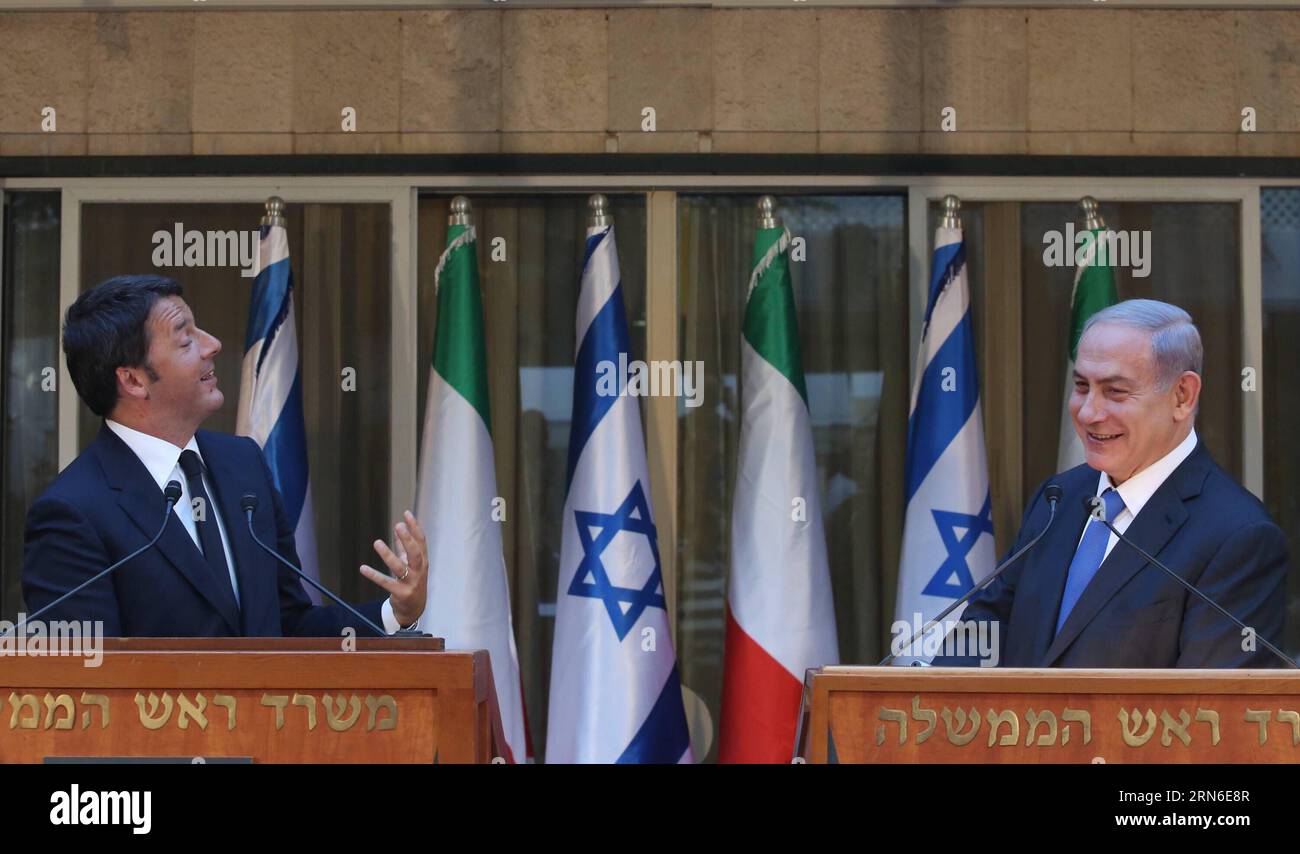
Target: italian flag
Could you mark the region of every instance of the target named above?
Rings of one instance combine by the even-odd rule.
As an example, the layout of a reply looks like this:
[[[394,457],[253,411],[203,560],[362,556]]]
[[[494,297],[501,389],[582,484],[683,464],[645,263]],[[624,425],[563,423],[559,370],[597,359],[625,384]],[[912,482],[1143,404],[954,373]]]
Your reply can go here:
[[[817,474],[788,257],[790,234],[783,227],[759,228],[742,334],[742,414],[738,469],[733,508],[723,688],[718,757],[720,762],[791,762],[805,668],[838,663],[838,647]]]
[[[419,627],[445,640],[448,649],[488,649],[506,744],[504,759],[511,762],[526,758],[524,711],[501,534],[490,421],[483,316],[473,226],[453,224],[435,272],[437,311],[433,361],[429,377],[415,512],[429,543],[428,600]]]
[[[1079,259],[1072,295],[1069,359],[1065,371],[1065,390],[1060,432],[1057,471],[1064,471],[1085,463],[1085,456],[1082,445],[1075,430],[1069,407],[1074,384],[1073,373],[1078,345],[1085,324],[1092,315],[1118,301],[1111,259],[1107,255],[1106,227],[1089,230],[1093,237],[1083,258]]]

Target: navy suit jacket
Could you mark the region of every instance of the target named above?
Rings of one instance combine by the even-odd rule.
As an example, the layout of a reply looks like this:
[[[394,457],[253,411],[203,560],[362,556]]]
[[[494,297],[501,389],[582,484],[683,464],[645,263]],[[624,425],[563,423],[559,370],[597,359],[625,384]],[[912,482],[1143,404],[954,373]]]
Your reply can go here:
[[[105,636],[338,636],[345,627],[354,627],[359,635],[374,634],[339,606],[312,606],[299,578],[254,544],[239,500],[250,491],[261,499],[252,520],[259,539],[299,566],[292,529],[260,448],[252,439],[202,430],[195,434],[211,485],[213,509],[221,514],[233,556],[240,597],[239,606],[219,582],[174,511],[156,545],[45,615],[47,620],[102,620]],[[135,453],[105,424],[97,437],[30,507],[27,513],[22,583],[28,615],[147,543],[162,525],[166,498]],[[382,600],[357,606],[360,611],[380,626]]]
[[[1258,642],[1254,651],[1243,650],[1242,632],[1123,542],[1117,542],[1079,598],[1058,635],[1055,630],[1067,573],[1086,521],[1083,499],[1096,494],[1099,472],[1084,464],[1046,480],[1029,503],[1013,552],[1045,528],[1050,514],[1042,494],[1047,485],[1057,483],[1064,491],[1053,526],[1033,550],[969,603],[962,619],[999,622],[1000,667],[1147,668],[1280,667],[1279,661]],[[1158,489],[1125,531],[1125,535],[1271,642],[1282,645],[1289,555],[1286,538],[1261,503],[1215,463],[1201,442]],[[972,665],[974,659],[938,656],[933,665]]]

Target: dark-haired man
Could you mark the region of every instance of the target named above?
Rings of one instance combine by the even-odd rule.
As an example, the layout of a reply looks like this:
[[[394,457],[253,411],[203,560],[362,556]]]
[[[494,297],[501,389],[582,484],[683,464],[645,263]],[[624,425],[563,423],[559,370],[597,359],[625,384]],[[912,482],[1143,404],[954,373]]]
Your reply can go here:
[[[351,627],[361,634],[374,634],[341,607],[311,605],[298,578],[254,544],[239,502],[246,492],[261,497],[252,519],[259,538],[297,565],[294,535],[260,448],[252,439],[198,429],[224,403],[213,363],[222,343],[197,326],[177,281],[158,276],[119,276],[83,293],[68,309],[63,328],[63,347],[70,375],[82,401],[105,421],[98,435],[28,510],[22,581],[27,612],[32,613],[147,543],[163,523],[164,486],[175,479],[183,491],[156,545],[48,613],[49,620],[101,621],[108,636],[235,636],[336,635]],[[390,594],[386,600],[360,605],[359,611],[390,632],[415,624],[425,605],[427,564],[424,536],[412,513],[395,527],[398,554],[378,539],[373,545],[393,576],[363,565],[359,571]]]

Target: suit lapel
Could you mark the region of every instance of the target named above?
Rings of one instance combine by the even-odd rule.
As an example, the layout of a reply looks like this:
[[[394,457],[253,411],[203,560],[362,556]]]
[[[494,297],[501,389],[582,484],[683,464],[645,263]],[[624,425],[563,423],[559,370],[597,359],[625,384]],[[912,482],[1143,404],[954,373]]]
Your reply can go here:
[[[1196,449],[1162,484],[1125,531],[1125,536],[1150,554],[1157,556],[1188,518],[1185,501],[1198,495],[1209,471],[1210,459],[1202,444],[1198,442]],[[1051,666],[1124,585],[1148,563],[1138,552],[1123,542],[1117,542],[1081,595],[1060,631],[1048,648],[1040,666]],[[1055,601],[1057,609],[1045,608],[1053,626],[1064,586],[1064,577]],[[1066,574],[1076,541],[1066,554],[1061,572]]]
[[[118,492],[118,502],[125,513],[147,538],[152,538],[157,531],[160,521],[159,513],[165,506],[164,496],[144,465],[130,448],[105,425],[101,429],[95,444],[98,456],[109,486]],[[232,598],[217,582],[198,548],[174,512],[168,517],[163,533],[155,547],[223,618],[233,634],[241,634],[238,610]]]
[[[1022,588],[1032,593],[1034,601],[1028,611],[1033,619],[1029,662],[1037,661],[1046,651],[1052,641],[1056,618],[1070,561],[1086,521],[1081,510],[1083,496],[1094,493],[1099,474],[1085,465],[1076,482],[1066,487],[1058,509],[1058,519],[1039,546],[1028,556],[1030,563],[1023,574]]]
[[[267,580],[276,578],[274,574],[259,573],[257,569],[263,560],[260,550],[250,537],[246,517],[240,508],[240,501],[244,492],[253,491],[240,475],[239,471],[228,454],[215,447],[210,433],[200,430],[196,437],[215,494],[213,499],[222,517],[235,564],[235,571],[240,591],[242,633],[246,635],[262,635],[267,633],[266,621],[267,615],[261,612],[260,605],[279,602],[272,582],[271,589],[265,590]],[[274,634],[278,634],[279,619],[277,611],[274,615]]]

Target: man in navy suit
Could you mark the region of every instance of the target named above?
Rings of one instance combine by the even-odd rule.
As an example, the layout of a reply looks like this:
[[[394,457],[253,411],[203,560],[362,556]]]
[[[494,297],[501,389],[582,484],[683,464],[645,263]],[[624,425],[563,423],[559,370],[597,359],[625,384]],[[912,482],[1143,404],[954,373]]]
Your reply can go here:
[[[198,429],[223,403],[213,364],[222,343],[198,327],[177,282],[160,276],[119,276],[83,293],[66,312],[62,343],[70,375],[82,401],[105,422],[96,438],[28,509],[22,581],[27,613],[36,611],[145,544],[164,526],[164,486],[175,479],[183,490],[157,544],[47,614],[49,620],[101,621],[106,636],[222,636],[339,635],[351,627],[364,636],[375,634],[342,607],[311,605],[299,578],[254,544],[240,501],[248,492],[260,498],[252,519],[258,538],[298,566],[294,535],[260,448],[252,439]],[[412,513],[394,528],[398,554],[378,539],[373,545],[393,576],[362,565],[361,573],[389,593],[388,599],[357,606],[371,621],[390,632],[414,625],[425,607],[427,567],[425,539]]]
[[[1201,389],[1202,349],[1199,333],[1186,311],[1152,300],[1129,300],[1100,311],[1088,320],[1078,346],[1070,411],[1087,463],[1047,479],[1029,502],[1013,552],[1045,528],[1050,514],[1042,495],[1050,483],[1064,490],[1055,521],[1039,544],[970,603],[961,619],[998,625],[999,666],[1020,667],[1224,668],[1278,666],[1279,662],[1255,638],[1282,643],[1288,563],[1287,541],[1262,504],[1215,463],[1193,429]],[[1090,495],[1102,498],[1107,517],[1118,530],[1251,627],[1246,634],[1147,561],[1084,511],[1083,503]],[[971,657],[939,656],[934,665],[971,665],[979,662]]]

